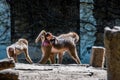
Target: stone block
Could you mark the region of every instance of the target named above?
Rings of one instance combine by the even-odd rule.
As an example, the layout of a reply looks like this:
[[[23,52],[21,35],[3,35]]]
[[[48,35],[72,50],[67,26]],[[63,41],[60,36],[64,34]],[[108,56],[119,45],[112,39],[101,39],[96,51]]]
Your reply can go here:
[[[106,54],[107,66],[108,70],[107,68],[108,77],[107,75],[108,79],[109,80],[120,80],[120,26],[115,26],[113,27],[115,28],[111,29],[108,27],[105,28],[104,37],[104,41],[106,50]]]
[[[6,59],[4,59],[0,60],[0,70],[11,68],[15,67],[15,62],[13,58],[8,59],[7,57]]]
[[[1,70],[0,73],[0,80],[19,80],[19,73],[16,71],[11,69],[7,69],[5,70]]]
[[[96,46],[95,46],[92,47],[92,51],[91,58],[90,65],[94,67],[99,67],[103,68],[104,66],[105,52],[105,48]]]

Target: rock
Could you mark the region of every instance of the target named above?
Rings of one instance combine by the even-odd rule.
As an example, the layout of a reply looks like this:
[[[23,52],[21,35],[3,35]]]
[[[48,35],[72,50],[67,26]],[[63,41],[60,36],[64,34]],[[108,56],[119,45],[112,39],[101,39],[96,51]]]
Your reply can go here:
[[[94,0],[80,0],[80,40],[81,38],[80,43],[80,54],[81,62],[83,63],[87,63],[87,65],[90,61],[90,58],[92,47],[93,46],[96,39],[95,32],[96,34],[97,29],[95,25],[96,25],[96,18],[95,20],[93,12],[94,7],[93,3],[94,5]]]
[[[68,65],[60,64],[52,64],[48,65],[44,64],[45,65],[39,64],[30,64],[16,63],[16,65],[14,69],[8,69],[0,71],[0,80],[107,80],[106,77],[107,79],[107,74],[106,70],[94,68],[93,67],[89,67],[89,65],[87,64],[82,65],[80,64],[66,64]]]
[[[17,71],[19,71],[19,79],[22,80],[107,80],[106,77],[107,79],[107,74],[106,70],[94,68],[92,67],[87,67],[90,65],[83,64],[85,65],[77,64],[66,64],[68,65],[60,64],[52,64],[48,65],[34,64],[23,64],[17,63],[15,69]]]
[[[11,30],[10,27],[11,29],[10,23],[11,25],[10,20],[10,10],[9,6],[6,1],[7,0],[0,0],[0,59],[6,58],[6,48],[9,43],[10,45],[11,40],[10,42],[11,38]]]
[[[105,53],[105,48],[96,46],[93,46],[92,49],[92,53],[91,58],[90,65],[94,67],[99,67],[103,68],[104,67]]]
[[[1,60],[0,61],[0,70],[11,68],[15,67],[15,62],[13,58],[7,59],[8,58]]]
[[[4,0],[0,0],[0,44],[5,43],[10,43],[10,33],[11,35],[10,30],[10,10],[9,6],[8,6],[6,1]]]
[[[20,80],[18,79],[19,73],[16,71],[11,69],[8,69],[0,71],[0,80]]]
[[[4,45],[0,45],[0,59],[3,59],[7,57],[6,48],[7,46],[3,44]]]
[[[115,28],[111,29],[108,27],[105,28],[104,36],[104,40],[106,51],[107,66],[108,70],[107,68],[108,76],[108,80],[120,80],[120,27],[119,26],[115,26],[113,27]]]

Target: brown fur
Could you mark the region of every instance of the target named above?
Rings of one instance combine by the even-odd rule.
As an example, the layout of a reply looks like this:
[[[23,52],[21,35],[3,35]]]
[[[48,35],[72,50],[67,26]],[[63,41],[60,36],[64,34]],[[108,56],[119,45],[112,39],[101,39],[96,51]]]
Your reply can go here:
[[[80,64],[81,63],[79,58],[77,54],[76,45],[77,41],[79,40],[79,36],[74,32],[69,32],[71,33],[63,34],[62,35],[55,37],[57,36],[50,35],[54,37],[51,37],[51,40],[50,39],[49,37],[50,42],[51,42],[54,49],[53,51],[54,53],[58,53],[59,59],[59,63],[62,63],[62,59],[64,52],[68,52],[70,56],[74,59],[76,63]],[[54,40],[54,41],[50,41],[52,40]],[[56,48],[56,52],[55,50]]]
[[[49,58],[51,62],[51,63],[55,63],[54,57],[56,53],[57,55],[58,53],[59,58],[59,62],[60,64],[62,63],[62,59],[64,52],[65,52],[67,51],[70,55],[75,61],[75,62],[79,64],[81,63],[79,58],[77,54],[76,45],[75,46],[76,41],[80,40],[79,39],[79,37],[75,32],[71,32],[67,34],[63,34],[57,37],[52,35],[53,34],[43,31],[42,30],[36,39],[35,42],[41,41],[39,40],[40,38],[43,44],[45,40],[46,41],[50,42],[49,43],[49,44],[50,45],[46,46],[41,45],[42,52],[43,54],[42,58],[40,62],[41,64],[45,64]],[[50,34],[49,35],[49,36],[46,35]],[[43,37],[45,38],[42,38]],[[51,41],[52,40],[54,41]]]
[[[73,32],[70,32],[66,34],[61,34],[61,35],[57,37],[61,38],[65,38],[72,37],[73,38],[75,43],[77,43],[79,40],[79,35],[78,37],[77,33]]]
[[[42,58],[39,63],[44,64],[46,63],[49,58],[52,64],[53,62],[54,64],[53,57],[51,54],[52,54],[51,51],[52,45],[51,45],[49,40],[46,39],[46,35],[47,35],[46,31],[42,30],[38,36],[35,40],[36,43],[40,41],[42,42],[41,47],[42,53]],[[43,45],[42,44],[46,43],[44,42],[48,42],[48,45],[45,46]],[[52,56],[51,58],[49,57]]]
[[[17,55],[21,54],[23,52],[25,55],[26,59],[29,63],[33,63],[30,57],[29,58],[28,47],[28,41],[25,39],[22,38],[20,39],[15,43],[11,45],[6,48],[8,58],[13,57],[16,63],[17,61]]]

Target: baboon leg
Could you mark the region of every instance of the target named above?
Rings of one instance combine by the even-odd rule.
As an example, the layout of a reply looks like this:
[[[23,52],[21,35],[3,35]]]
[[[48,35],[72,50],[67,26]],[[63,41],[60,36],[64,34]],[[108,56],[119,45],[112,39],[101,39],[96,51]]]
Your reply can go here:
[[[12,48],[8,48],[6,49],[7,55],[8,58],[13,57],[14,57],[14,49]]]
[[[8,49],[7,50],[7,54],[8,58],[11,58],[12,57],[16,63],[17,61],[17,55],[14,53],[14,49],[10,48]]]
[[[15,53],[13,57],[16,63],[17,61],[18,63],[17,56]]]
[[[16,53],[15,55],[14,52],[10,52],[11,56],[10,54],[10,57],[13,57],[14,61],[17,62],[18,62],[17,57]]]
[[[80,64],[81,62],[77,54],[77,52],[76,47],[69,49],[70,54],[73,59],[74,59],[77,64]]]
[[[48,47],[42,47],[42,54],[43,52],[42,58],[39,63],[41,64],[45,64],[50,57],[51,53],[51,46],[46,46]]]
[[[63,54],[64,53],[60,53],[58,54],[59,58],[59,62],[57,63],[62,64]]]
[[[28,62],[32,64],[33,63],[29,55],[28,50],[29,49],[24,49],[24,51],[25,57]]]
[[[53,64],[55,63],[54,54],[50,55],[50,63]]]
[[[46,53],[47,54],[42,55],[42,58],[39,63],[41,64],[45,64],[50,57],[50,55]]]

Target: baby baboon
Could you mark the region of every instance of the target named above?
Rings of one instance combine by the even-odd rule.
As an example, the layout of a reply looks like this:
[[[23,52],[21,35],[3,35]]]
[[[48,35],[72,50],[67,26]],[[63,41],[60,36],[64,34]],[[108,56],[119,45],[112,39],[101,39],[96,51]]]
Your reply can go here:
[[[20,53],[24,53],[27,61],[30,63],[33,63],[30,57],[29,58],[28,47],[28,41],[25,39],[19,39],[17,42],[11,45],[6,48],[8,58],[13,57],[16,63],[17,61],[17,55],[22,54]]]

